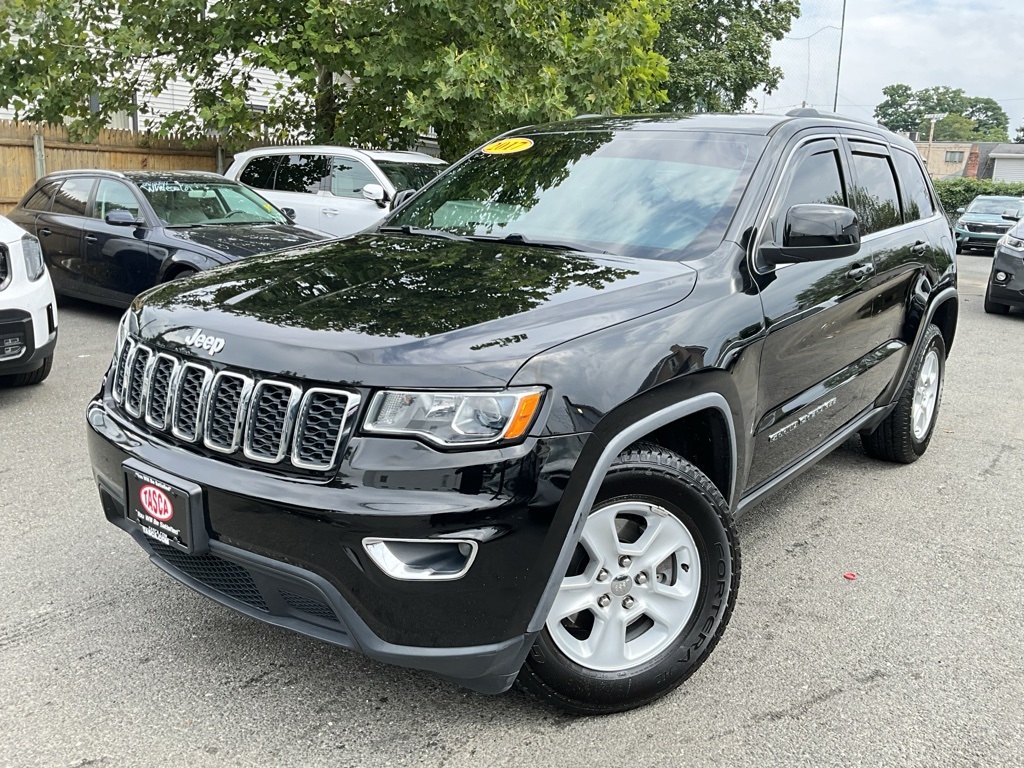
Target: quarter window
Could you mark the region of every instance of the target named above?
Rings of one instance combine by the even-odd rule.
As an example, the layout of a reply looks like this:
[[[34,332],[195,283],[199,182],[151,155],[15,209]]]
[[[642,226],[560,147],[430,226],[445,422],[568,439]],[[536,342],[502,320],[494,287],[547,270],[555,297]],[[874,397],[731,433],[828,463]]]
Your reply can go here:
[[[368,168],[358,161],[347,158],[336,158],[332,160],[331,177],[331,193],[338,197],[357,198],[362,198],[362,188],[367,184],[379,183]]]
[[[50,210],[51,205],[55,191],[58,185],[51,181],[43,186],[33,194],[25,204],[23,209],[44,212]]]
[[[329,162],[328,157],[309,155],[290,155],[285,157],[277,168],[274,189],[280,191],[315,194],[319,192],[324,178],[328,174]]]
[[[903,191],[905,217],[908,222],[931,217],[935,212],[928,182],[924,175],[920,165],[912,154],[904,151],[895,150],[893,156]]]
[[[129,212],[137,219],[141,218],[139,201],[127,186],[119,182],[108,179],[100,179],[93,207],[93,218],[104,219],[108,213],[115,210],[124,210]]]
[[[853,207],[860,219],[861,233],[865,235],[897,226],[901,223],[901,212],[898,191],[890,159],[883,155],[868,154],[853,152],[853,165],[856,178],[856,184],[853,191]]]
[[[90,178],[70,178],[65,181],[55,195],[51,212],[64,214],[84,216],[86,212],[87,203],[94,179]]]

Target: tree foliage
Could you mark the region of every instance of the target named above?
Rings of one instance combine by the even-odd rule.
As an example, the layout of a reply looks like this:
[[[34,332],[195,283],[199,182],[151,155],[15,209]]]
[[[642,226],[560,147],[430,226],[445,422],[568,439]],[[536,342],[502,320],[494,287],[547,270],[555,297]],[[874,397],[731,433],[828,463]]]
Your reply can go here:
[[[879,122],[894,131],[918,132],[927,137],[931,129],[931,121],[924,115],[945,113],[946,117],[936,121],[934,140],[939,141],[1008,141],[1009,117],[994,99],[982,97],[968,97],[962,89],[939,86],[914,91],[908,84],[895,84],[883,88],[884,100],[876,106],[874,115]]]
[[[770,65],[771,42],[782,39],[799,13],[799,0],[669,0],[669,17],[662,25],[655,49],[669,61],[669,76],[666,84],[668,99],[662,109],[666,111],[731,111],[743,108],[750,91],[763,87],[769,94],[778,86],[783,74],[781,69]]]
[[[188,84],[192,99],[171,114],[152,119],[158,131],[197,138],[217,132],[231,145],[258,137],[302,137],[325,142],[403,149],[432,127],[437,133],[443,156],[453,158],[490,136],[519,125],[568,118],[583,113],[622,113],[654,110],[666,102],[678,109],[738,109],[754,87],[775,88],[782,73],[769,65],[770,42],[781,37],[798,11],[797,0],[391,0],[263,0],[254,4],[233,0],[4,0],[0,5],[0,106],[12,107],[19,119],[71,123],[73,133],[91,135],[118,112],[151,111],[154,99],[176,83]],[[251,91],[273,89],[267,112],[252,110]],[[285,83],[260,82],[266,70],[288,76]]]

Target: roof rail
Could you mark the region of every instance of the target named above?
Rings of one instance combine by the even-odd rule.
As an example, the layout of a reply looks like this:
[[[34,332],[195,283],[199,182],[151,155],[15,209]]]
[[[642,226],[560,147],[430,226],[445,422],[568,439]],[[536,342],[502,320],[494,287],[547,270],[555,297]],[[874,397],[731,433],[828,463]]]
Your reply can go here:
[[[821,111],[814,108],[806,107],[802,107],[788,111],[785,116],[794,118],[801,117],[819,117],[844,120],[878,127],[878,123],[870,120],[827,111]]]

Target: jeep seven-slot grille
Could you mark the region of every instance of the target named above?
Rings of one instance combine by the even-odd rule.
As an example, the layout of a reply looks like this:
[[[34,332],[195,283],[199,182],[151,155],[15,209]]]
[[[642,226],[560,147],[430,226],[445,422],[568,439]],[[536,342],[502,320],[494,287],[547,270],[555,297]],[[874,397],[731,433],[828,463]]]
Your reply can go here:
[[[301,470],[324,471],[335,466],[347,419],[359,403],[358,393],[317,387],[305,389],[292,383],[226,370],[215,372],[212,367],[157,351],[128,338],[116,353],[112,381],[113,399],[130,418],[187,444],[234,456],[237,460],[267,464],[290,463]]]

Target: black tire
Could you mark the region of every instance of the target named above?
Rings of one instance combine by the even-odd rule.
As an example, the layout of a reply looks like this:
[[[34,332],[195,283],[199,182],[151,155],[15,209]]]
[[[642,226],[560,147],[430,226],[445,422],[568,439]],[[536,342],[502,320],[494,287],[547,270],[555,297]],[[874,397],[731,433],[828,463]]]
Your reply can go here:
[[[638,443],[618,456],[607,474],[590,515],[590,521],[602,510],[619,509],[635,502],[640,505],[652,504],[671,513],[678,523],[658,511],[662,520],[651,537],[658,537],[663,525],[691,537],[699,567],[699,578],[693,578],[692,609],[672,616],[679,630],[657,630],[663,646],[653,642],[648,650],[652,655],[627,668],[604,671],[584,666],[562,651],[552,634],[550,621],[541,632],[518,677],[519,686],[548,704],[574,714],[605,714],[637,708],[668,694],[694,673],[714,649],[726,627],[736,599],[740,573],[740,549],[729,506],[713,483],[697,468],[674,453],[651,445]],[[677,553],[668,556],[652,575],[652,580],[623,572],[595,587],[621,593],[610,586],[625,580],[635,594],[637,612],[620,618],[625,630],[622,650],[658,626],[642,612],[652,594],[686,580],[691,568]],[[612,517],[618,545],[630,545],[619,518]],[[606,609],[609,613],[626,608],[629,591]],[[581,544],[576,555],[591,558]],[[584,611],[562,620],[576,622]],[[571,564],[567,578],[581,566]],[[647,527],[636,527],[639,538]],[[635,568],[643,559],[638,554]],[[621,568],[621,556],[614,567]]]
[[[964,250],[964,246],[957,242],[955,251],[957,255],[959,255],[963,254]]]
[[[184,268],[175,272],[163,282],[167,283],[187,278],[197,274],[199,271],[191,268]]]
[[[1008,305],[990,301],[990,285],[986,290],[983,303],[984,311],[989,314],[1004,315],[1008,314],[1010,308]]]
[[[27,386],[39,384],[47,378],[52,368],[53,357],[52,354],[45,358],[42,366],[34,371],[26,373],[8,375],[0,378],[0,383],[13,387]]]
[[[917,460],[926,450],[932,437],[939,413],[944,379],[946,352],[944,340],[940,330],[932,323],[924,330],[925,336],[921,348],[913,361],[909,375],[894,409],[873,433],[861,435],[863,445],[867,454],[875,458],[896,463],[908,464]],[[923,366],[932,352],[936,353],[938,366],[937,391],[934,398],[934,406],[926,427],[919,436],[914,433],[914,400]]]

